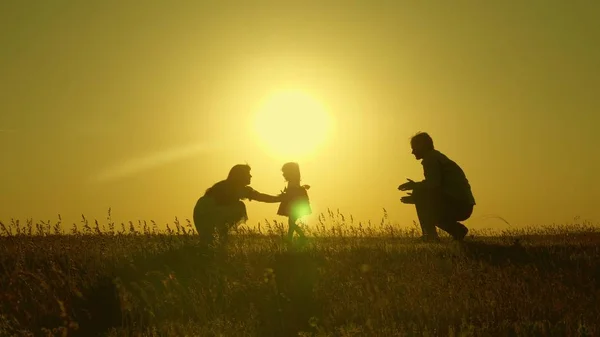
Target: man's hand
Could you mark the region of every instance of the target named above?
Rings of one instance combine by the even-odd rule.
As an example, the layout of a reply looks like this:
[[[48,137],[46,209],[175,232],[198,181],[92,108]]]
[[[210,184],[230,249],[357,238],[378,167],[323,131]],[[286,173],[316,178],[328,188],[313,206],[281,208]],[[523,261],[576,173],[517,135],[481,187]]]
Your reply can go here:
[[[415,204],[414,198],[412,194],[413,193],[409,193],[408,195],[403,197],[400,199],[402,203],[407,204]]]
[[[414,190],[416,183],[412,180],[407,178],[408,182],[407,182],[403,184],[399,185],[398,189],[402,191]]]

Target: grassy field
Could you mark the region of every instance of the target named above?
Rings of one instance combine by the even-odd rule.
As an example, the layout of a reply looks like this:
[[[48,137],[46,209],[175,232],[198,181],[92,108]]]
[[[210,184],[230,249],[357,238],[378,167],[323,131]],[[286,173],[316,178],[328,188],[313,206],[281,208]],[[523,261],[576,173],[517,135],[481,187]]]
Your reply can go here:
[[[239,229],[225,249],[201,250],[190,223],[176,224],[161,234],[152,223],[116,225],[110,221],[74,226],[70,235],[61,234],[61,223],[0,223],[0,335],[137,336],[503,336],[589,336],[600,335],[600,232],[589,224],[526,229],[498,233],[475,231],[462,243],[451,242],[447,237],[441,243],[429,244],[417,242],[418,230],[390,225],[385,218],[377,225],[360,225],[331,212],[320,217],[320,224],[311,230],[311,240],[302,247],[289,248],[281,243],[282,223],[264,222],[260,230]]]

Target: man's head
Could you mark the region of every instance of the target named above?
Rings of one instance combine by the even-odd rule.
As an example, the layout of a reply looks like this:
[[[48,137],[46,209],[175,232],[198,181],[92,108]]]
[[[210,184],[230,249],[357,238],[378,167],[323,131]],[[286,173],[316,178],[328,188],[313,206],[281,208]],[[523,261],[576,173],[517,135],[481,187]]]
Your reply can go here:
[[[411,143],[412,153],[415,157],[418,160],[422,159],[428,152],[434,150],[434,146],[432,138],[426,132],[420,132],[411,138]]]

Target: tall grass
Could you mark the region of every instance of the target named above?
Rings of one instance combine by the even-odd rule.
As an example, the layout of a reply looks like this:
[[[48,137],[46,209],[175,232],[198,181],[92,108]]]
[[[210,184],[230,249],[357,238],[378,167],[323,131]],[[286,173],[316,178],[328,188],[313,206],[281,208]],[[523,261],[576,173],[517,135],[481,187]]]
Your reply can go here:
[[[423,244],[416,239],[421,234],[415,225],[404,227],[390,223],[386,215],[376,223],[354,223],[353,217],[330,211],[318,217],[318,224],[306,229],[311,238],[306,245],[289,247],[283,244],[284,224],[266,220],[256,227],[240,226],[226,247],[206,250],[198,246],[194,228],[188,219],[182,223],[177,219],[163,231],[151,220],[116,225],[111,219],[110,212],[106,221],[88,221],[85,217],[66,232],[60,218],[56,223],[13,220],[0,226],[0,335],[115,336],[371,336],[569,335],[600,335],[600,308],[600,235],[596,227],[588,223],[529,228],[499,232],[474,230],[466,241],[458,244],[446,237],[441,244]]]

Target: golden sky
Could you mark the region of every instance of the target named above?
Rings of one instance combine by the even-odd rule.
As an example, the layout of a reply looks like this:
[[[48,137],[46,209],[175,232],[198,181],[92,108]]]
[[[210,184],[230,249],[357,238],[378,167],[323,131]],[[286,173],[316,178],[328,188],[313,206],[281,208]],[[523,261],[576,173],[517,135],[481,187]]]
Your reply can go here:
[[[0,220],[31,217],[37,220],[55,220],[59,212],[67,222],[78,221],[81,214],[102,220],[111,206],[116,220],[154,219],[160,223],[190,217],[194,203],[210,185],[225,177],[231,165],[248,162],[253,168],[253,187],[261,192],[277,194],[285,185],[279,168],[286,160],[298,161],[315,210],[336,209],[359,220],[379,221],[385,207],[393,221],[409,225],[416,216],[414,209],[398,201],[403,194],[395,189],[407,178],[422,179],[422,167],[410,153],[409,138],[418,131],[430,132],[438,149],[462,165],[472,185],[478,206],[467,225],[474,228],[500,226],[501,222],[487,217],[498,214],[515,225],[569,223],[577,216],[600,223],[600,133],[600,2],[588,1],[395,1],[269,1],[135,1],[9,1],[0,3]],[[282,91],[300,92],[321,107],[330,121],[326,137],[313,151],[293,156],[278,155],[256,136],[255,117]],[[300,114],[274,130],[276,138],[310,139],[322,128],[305,123]],[[276,219],[276,204],[247,203],[251,225],[265,218]]]

